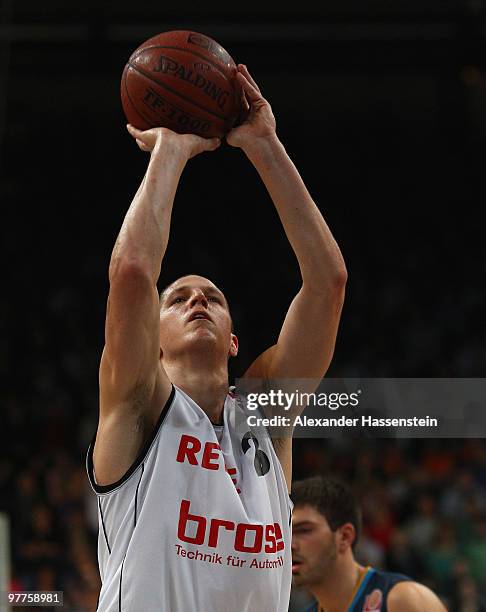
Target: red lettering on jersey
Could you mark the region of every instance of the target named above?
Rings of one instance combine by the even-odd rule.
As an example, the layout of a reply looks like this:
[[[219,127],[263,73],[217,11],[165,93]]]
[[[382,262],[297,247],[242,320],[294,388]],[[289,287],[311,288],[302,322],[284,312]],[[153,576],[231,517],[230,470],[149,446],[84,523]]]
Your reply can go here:
[[[284,549],[285,545],[284,544],[282,532],[279,523],[274,523],[275,533],[277,541],[277,552],[278,552]]]
[[[259,553],[264,549],[268,553],[275,553],[283,550],[285,546],[280,525],[276,523],[267,525],[242,523],[236,524],[232,521],[216,518],[210,520],[207,545],[214,548],[218,546],[219,533],[221,527],[228,531],[235,531],[233,547],[235,551],[249,553]],[[202,545],[206,542],[207,521],[205,517],[190,513],[190,500],[182,500],[181,502],[178,526],[178,539],[191,544]],[[197,523],[196,536],[191,536],[186,533],[188,523]],[[251,545],[245,543],[248,532],[254,532],[254,539]]]
[[[219,463],[215,462],[219,457],[221,450],[219,444],[212,442],[205,442],[204,447],[203,456],[200,464],[196,455],[201,451],[202,445],[201,441],[195,437],[184,434],[181,437],[176,460],[181,463],[185,462],[186,460],[192,465],[201,465],[203,468],[211,470],[218,470],[220,467]]]
[[[277,544],[275,536],[275,529],[274,525],[267,525],[265,531],[265,538],[267,543],[265,546],[265,553],[275,553],[277,550]]]
[[[202,462],[201,461],[201,466],[207,469],[215,470],[219,470],[219,463],[211,463],[211,460],[219,458],[219,453],[215,452],[215,448],[221,451],[219,444],[211,442],[207,442],[205,445]]]
[[[260,552],[262,548],[263,532],[263,525],[246,524],[242,523],[237,526],[234,548],[239,552],[254,553]],[[245,545],[245,539],[247,531],[254,531],[255,533],[254,541],[252,546]]]
[[[179,539],[185,542],[199,545],[204,543],[206,528],[206,520],[203,516],[189,514],[190,500],[182,500],[180,508],[180,513],[178,527],[178,535]],[[186,526],[188,521],[192,521],[197,523],[197,530],[196,535],[192,537],[186,535]]]
[[[183,434],[181,437],[180,443],[176,459],[179,462],[183,463],[186,457],[191,465],[198,465],[196,455],[201,449],[201,442],[195,437]]]
[[[227,530],[235,530],[235,522],[218,519],[212,519],[210,524],[210,528],[208,542],[208,546],[212,547],[216,547],[218,543],[219,528],[223,527]]]
[[[235,486],[236,490],[238,494],[241,494],[241,490],[239,489],[237,485],[237,481],[236,477],[234,478],[232,477],[237,475],[237,469],[235,468],[229,468],[225,465],[225,470],[231,477],[232,481]]]

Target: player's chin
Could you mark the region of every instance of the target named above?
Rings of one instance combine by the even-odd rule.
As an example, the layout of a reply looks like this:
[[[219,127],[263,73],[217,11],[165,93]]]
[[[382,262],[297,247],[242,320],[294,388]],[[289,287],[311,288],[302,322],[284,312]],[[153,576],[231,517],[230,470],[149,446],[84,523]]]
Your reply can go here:
[[[292,587],[295,588],[300,588],[304,587],[306,583],[305,579],[302,575],[294,573],[292,575]]]
[[[218,337],[214,330],[208,327],[200,326],[191,330],[187,337],[188,343],[194,346],[205,346],[209,348],[215,349],[221,344],[221,340]]]
[[[215,330],[210,328],[209,326],[198,326],[192,329],[190,334],[192,338],[203,338],[212,339],[215,343],[217,340],[217,334],[215,334]]]
[[[298,566],[292,565],[292,583],[293,585],[298,587],[305,583],[305,577],[302,573],[300,563]]]

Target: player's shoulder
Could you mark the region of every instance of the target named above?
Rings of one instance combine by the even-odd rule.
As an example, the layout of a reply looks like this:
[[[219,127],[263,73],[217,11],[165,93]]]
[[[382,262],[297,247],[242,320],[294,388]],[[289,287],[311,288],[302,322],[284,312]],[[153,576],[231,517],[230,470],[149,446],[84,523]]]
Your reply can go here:
[[[424,609],[430,612],[446,612],[445,608],[434,592],[424,585],[411,580],[397,582],[390,590],[387,597],[387,606],[388,612],[423,612]]]
[[[369,584],[370,585],[383,587],[383,590],[388,590],[392,588],[398,583],[413,582],[412,578],[406,575],[399,573],[386,571],[375,568],[369,567],[368,572],[370,577]]]

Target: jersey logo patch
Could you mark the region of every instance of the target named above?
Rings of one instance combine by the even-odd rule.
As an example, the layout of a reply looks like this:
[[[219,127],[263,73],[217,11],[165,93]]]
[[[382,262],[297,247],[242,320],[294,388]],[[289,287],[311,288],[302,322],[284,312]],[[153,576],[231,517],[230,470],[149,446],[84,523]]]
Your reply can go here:
[[[380,612],[383,601],[383,592],[379,589],[375,589],[366,597],[364,605],[362,612]]]
[[[255,435],[251,432],[247,432],[243,437],[241,444],[244,455],[251,447],[249,440],[252,440],[255,447],[255,452],[254,465],[256,472],[258,476],[263,476],[267,474],[270,468],[270,462],[268,457],[265,452],[259,449],[259,444],[258,440]]]

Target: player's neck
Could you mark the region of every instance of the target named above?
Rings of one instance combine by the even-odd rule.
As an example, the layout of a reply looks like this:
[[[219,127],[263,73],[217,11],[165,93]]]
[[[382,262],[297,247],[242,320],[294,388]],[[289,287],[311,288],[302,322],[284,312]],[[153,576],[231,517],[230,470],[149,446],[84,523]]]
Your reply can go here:
[[[351,555],[350,558],[343,559],[342,563],[336,564],[333,572],[328,575],[319,585],[312,589],[312,593],[318,601],[318,612],[347,612],[356,591],[357,586],[361,580],[366,569],[358,564]]]
[[[167,372],[169,378],[175,385],[183,390],[207,415],[210,420],[215,424],[222,423],[224,403],[228,390],[228,375],[227,368],[223,367],[219,369],[193,369],[177,366],[178,367],[169,368]]]

